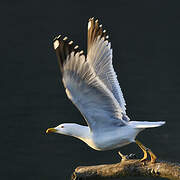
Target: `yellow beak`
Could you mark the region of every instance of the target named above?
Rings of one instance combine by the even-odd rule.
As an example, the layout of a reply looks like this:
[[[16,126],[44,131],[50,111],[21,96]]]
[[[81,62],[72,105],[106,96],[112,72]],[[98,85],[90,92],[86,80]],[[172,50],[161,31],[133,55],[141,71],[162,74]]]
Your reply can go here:
[[[47,133],[57,132],[58,131],[54,128],[49,128],[46,130],[46,134]]]

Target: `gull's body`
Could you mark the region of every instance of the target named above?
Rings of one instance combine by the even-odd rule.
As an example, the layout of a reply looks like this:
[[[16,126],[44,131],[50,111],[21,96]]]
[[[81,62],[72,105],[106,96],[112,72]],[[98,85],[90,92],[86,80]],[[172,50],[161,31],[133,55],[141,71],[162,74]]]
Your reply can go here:
[[[157,127],[162,125],[166,122],[161,121],[157,122],[139,121],[130,121],[130,120],[126,113],[125,101],[114,70],[112,64],[112,51],[111,46],[105,31],[102,30],[102,25],[99,25],[98,22],[91,18],[88,24],[88,44],[87,57],[84,56],[83,51],[78,50],[78,46],[73,46],[73,41],[68,41],[67,37],[63,38],[59,36],[54,39],[54,48],[59,61],[60,69],[62,73],[62,79],[67,96],[80,111],[86,121],[88,126],[83,126],[73,123],[65,123],[60,125],[55,128],[49,128],[46,132],[53,132],[73,136],[83,141],[95,150],[107,150],[117,148],[128,144],[135,141],[137,134],[144,129],[147,128]]]
[[[92,132],[88,126],[84,126],[72,123],[67,124],[69,125],[64,124],[63,126],[65,127],[66,125],[70,131],[67,133],[64,134],[68,135],[73,136],[83,141],[87,144],[92,148],[96,150],[108,150],[117,148],[128,144],[134,141],[134,137],[136,136],[139,131],[140,130],[138,130],[132,126],[132,128],[130,125],[121,127],[114,127],[111,129],[101,132]]]

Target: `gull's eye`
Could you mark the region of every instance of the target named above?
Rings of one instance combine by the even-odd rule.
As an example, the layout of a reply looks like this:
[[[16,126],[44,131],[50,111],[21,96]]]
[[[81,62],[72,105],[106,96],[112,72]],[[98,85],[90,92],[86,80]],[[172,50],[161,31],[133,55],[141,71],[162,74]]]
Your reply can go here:
[[[61,127],[62,128],[64,128],[63,124]]]

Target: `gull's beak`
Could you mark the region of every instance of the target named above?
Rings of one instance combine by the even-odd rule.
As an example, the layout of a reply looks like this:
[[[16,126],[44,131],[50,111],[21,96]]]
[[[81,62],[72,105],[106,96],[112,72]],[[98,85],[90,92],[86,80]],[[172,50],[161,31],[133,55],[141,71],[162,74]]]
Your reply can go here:
[[[48,128],[46,131],[46,133],[50,133],[54,132],[54,133],[58,131],[54,128]]]

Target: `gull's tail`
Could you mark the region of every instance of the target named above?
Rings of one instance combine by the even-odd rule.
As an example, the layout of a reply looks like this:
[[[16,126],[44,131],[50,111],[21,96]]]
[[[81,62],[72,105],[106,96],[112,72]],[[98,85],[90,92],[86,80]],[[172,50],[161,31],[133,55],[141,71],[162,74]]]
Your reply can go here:
[[[165,124],[165,121],[152,122],[148,121],[130,121],[129,123],[137,128],[143,128],[141,129],[148,128],[152,128],[161,126]]]

